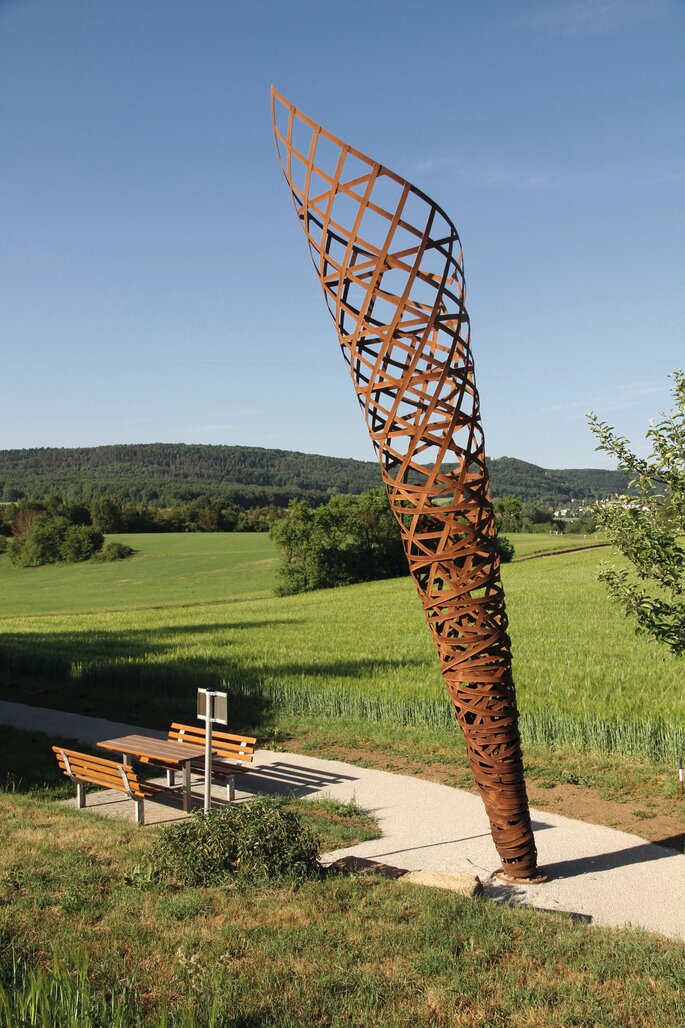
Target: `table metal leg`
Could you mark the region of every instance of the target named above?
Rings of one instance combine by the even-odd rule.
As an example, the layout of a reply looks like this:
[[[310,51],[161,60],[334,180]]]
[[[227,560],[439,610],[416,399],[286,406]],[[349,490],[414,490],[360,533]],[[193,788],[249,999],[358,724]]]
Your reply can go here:
[[[190,812],[191,808],[191,774],[190,761],[183,762],[182,774],[183,778],[183,808],[184,812]]]

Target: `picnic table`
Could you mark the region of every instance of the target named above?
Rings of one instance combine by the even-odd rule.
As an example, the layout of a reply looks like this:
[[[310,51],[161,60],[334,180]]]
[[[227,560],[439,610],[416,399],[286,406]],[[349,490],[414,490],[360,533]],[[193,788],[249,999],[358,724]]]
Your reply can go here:
[[[146,758],[147,762],[154,764],[158,760],[161,766],[167,766],[169,762],[176,762],[181,765],[182,777],[182,800],[184,813],[191,810],[191,762],[200,758],[204,761],[204,749],[196,746],[139,734],[132,734],[126,736],[105,740],[97,743],[98,747],[122,753],[124,763],[129,763],[129,757]]]

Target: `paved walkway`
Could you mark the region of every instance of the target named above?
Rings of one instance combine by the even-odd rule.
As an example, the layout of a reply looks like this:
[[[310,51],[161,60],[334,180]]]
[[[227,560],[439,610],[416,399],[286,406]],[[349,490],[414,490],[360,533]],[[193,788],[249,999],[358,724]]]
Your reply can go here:
[[[255,774],[243,775],[238,782],[237,799],[268,792],[308,797],[327,795],[344,802],[353,799],[378,819],[383,838],[325,855],[328,860],[352,853],[402,868],[471,872],[482,878],[488,896],[497,901],[523,902],[545,910],[565,911],[591,923],[619,926],[629,923],[685,940],[685,856],[619,831],[573,820],[543,811],[532,810],[540,867],[551,877],[547,883],[528,887],[502,884],[492,877],[499,863],[482,803],[476,795],[425,780],[297,754],[261,750],[255,757]],[[136,726],[0,701],[0,723],[94,743],[100,739],[141,730]],[[102,793],[93,795],[104,812],[131,817],[131,801]],[[167,807],[168,814],[160,813],[160,820],[180,816],[180,811]]]

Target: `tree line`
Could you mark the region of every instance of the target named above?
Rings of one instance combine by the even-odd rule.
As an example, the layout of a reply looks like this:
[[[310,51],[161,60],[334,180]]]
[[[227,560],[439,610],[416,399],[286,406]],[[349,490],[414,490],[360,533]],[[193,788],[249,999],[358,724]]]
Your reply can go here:
[[[0,502],[13,502],[23,499],[44,500],[56,494],[64,503],[83,503],[105,496],[119,503],[171,508],[205,497],[222,506],[249,509],[257,507],[285,508],[292,499],[306,499],[313,507],[327,502],[331,495],[357,495],[381,485],[380,469],[375,461],[361,461],[275,449],[244,447],[160,443],[79,448],[38,448],[19,450],[0,450]],[[575,500],[589,501],[626,490],[625,474],[595,469],[549,470],[511,457],[488,460],[493,497],[516,496],[523,502],[550,507],[568,506]]]
[[[121,559],[134,551],[115,541],[103,547],[105,534],[161,532],[270,532],[282,552],[278,588],[282,594],[406,574],[407,568],[397,525],[382,487],[356,496],[335,496],[317,507],[305,500],[292,500],[286,510],[275,507],[243,509],[201,496],[189,504],[166,508],[135,504],[120,504],[104,496],[88,502],[68,504],[55,495],[47,500],[0,504],[0,552],[8,548],[12,561],[26,567],[61,561],[75,562],[90,559]],[[594,517],[590,511],[569,522],[553,518],[551,510],[522,502],[510,495],[494,502],[502,561],[512,560],[515,547],[503,533],[559,531],[595,531]]]
[[[495,521],[498,532],[519,533],[572,533],[591,534],[597,530],[597,519],[593,508],[584,508],[563,518],[555,515],[551,508],[528,502],[522,502],[518,496],[508,495],[494,501]]]
[[[53,496],[44,501],[29,500],[0,504],[0,537],[17,535],[24,523],[38,513],[62,517],[74,525],[89,526],[104,534],[164,532],[267,532],[277,517],[284,511],[274,506],[243,509],[235,505],[224,505],[221,500],[200,497],[189,503],[166,508],[134,503],[119,503],[107,496],[77,503],[65,503],[59,496]]]

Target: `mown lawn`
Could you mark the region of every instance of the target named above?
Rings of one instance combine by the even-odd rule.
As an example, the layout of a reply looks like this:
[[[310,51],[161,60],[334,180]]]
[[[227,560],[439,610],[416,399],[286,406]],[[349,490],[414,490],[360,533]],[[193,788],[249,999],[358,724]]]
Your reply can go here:
[[[277,560],[276,547],[266,533],[162,533],[154,534],[111,535],[106,539],[127,544],[136,551],[132,557],[109,563],[59,564],[36,568],[22,568],[12,565],[7,555],[0,556],[0,617],[41,614],[60,614],[211,603],[273,595],[273,578]]]
[[[151,1025],[402,1025],[674,1025],[682,1023],[685,995],[685,945],[635,930],[606,930],[575,923],[566,916],[543,914],[380,879],[333,875],[295,887],[182,888],[156,879],[149,867],[154,830],[140,830],[125,822],[114,822],[29,796],[0,794],[4,838],[0,856],[0,983],[0,1024],[14,1027],[23,998],[34,1002],[51,987],[46,973],[58,959],[72,985],[48,996],[54,1024]],[[60,1002],[74,993],[74,980],[87,1009],[105,1012],[101,1021],[60,1020]],[[31,979],[23,968],[35,968]]]

